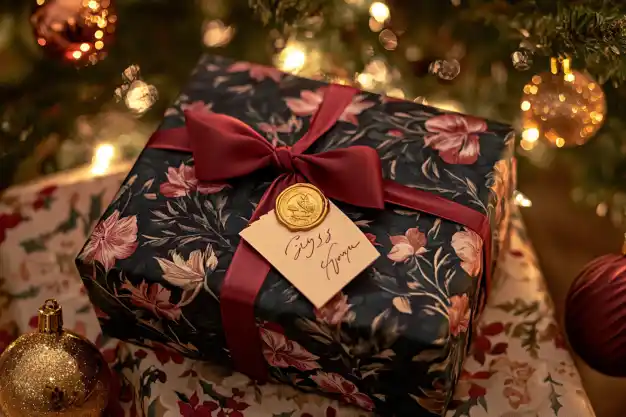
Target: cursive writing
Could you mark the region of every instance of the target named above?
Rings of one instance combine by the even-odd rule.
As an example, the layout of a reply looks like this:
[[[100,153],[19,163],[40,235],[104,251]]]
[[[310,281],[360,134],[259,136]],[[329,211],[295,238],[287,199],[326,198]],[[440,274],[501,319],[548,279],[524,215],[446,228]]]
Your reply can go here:
[[[315,249],[329,243],[332,238],[331,230],[327,228],[325,232],[320,232],[316,235],[310,236],[304,238],[299,234],[291,238],[285,248],[284,253],[286,257],[293,253],[293,259],[298,260],[301,254],[305,256],[307,260],[314,255]]]
[[[330,267],[332,267],[332,272],[334,272],[334,276],[339,275],[340,269],[340,263],[344,260],[351,264],[350,255],[350,251],[358,247],[360,243],[359,241],[355,244],[348,245],[343,251],[336,255],[331,255],[333,249],[337,244],[333,242],[330,246],[326,259],[326,261],[321,261],[320,267],[325,270],[326,276],[329,281],[331,278],[329,272]]]

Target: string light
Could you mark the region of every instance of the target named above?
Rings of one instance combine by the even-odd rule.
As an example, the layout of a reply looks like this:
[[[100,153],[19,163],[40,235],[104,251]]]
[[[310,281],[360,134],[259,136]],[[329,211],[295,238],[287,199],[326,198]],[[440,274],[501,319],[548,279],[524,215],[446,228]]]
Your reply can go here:
[[[390,15],[389,9],[387,5],[381,2],[374,2],[370,7],[369,11],[371,16],[378,22],[382,23],[389,19]]]
[[[95,150],[90,172],[94,175],[104,175],[108,170],[115,155],[115,149],[113,145],[106,143],[97,146]]]

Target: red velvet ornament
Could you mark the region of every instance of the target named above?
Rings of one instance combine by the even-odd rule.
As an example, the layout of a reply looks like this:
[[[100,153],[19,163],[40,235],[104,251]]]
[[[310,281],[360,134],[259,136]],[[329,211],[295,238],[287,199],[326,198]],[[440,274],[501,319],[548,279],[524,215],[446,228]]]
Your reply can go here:
[[[570,287],[566,303],[565,327],[571,346],[578,355],[593,368],[602,373],[611,376],[622,377],[626,376],[626,243],[622,255],[613,254],[600,257],[586,265]]]
[[[48,53],[56,57],[75,64],[94,64],[106,56],[106,51],[112,40],[115,30],[117,18],[113,5],[113,0],[37,0],[35,8],[30,20],[35,33],[37,43]]]

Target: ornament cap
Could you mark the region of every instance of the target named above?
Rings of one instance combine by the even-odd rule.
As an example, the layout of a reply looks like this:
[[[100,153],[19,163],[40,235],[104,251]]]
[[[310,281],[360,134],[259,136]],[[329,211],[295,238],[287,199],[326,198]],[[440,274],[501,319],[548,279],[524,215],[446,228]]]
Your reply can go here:
[[[62,309],[56,300],[48,298],[40,308],[38,312],[38,329],[39,333],[60,333],[63,329],[63,320]]]

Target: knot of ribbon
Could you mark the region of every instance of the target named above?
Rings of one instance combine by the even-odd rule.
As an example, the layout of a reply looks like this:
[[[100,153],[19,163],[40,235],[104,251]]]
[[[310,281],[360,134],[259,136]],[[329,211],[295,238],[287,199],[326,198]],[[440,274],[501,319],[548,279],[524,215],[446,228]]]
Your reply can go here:
[[[294,172],[294,166],[292,162],[293,155],[290,147],[284,146],[286,147],[277,147],[274,152],[274,156],[273,163],[278,170],[282,172]]]
[[[433,194],[383,179],[380,159],[376,150],[366,146],[353,146],[311,154],[304,153],[317,140],[329,131],[337,122],[357,91],[349,86],[329,85],[325,90],[325,98],[311,119],[307,133],[290,147],[275,147],[251,127],[238,119],[224,114],[191,111],[185,113],[186,127],[158,131],[151,137],[148,147],[152,148],[192,152],[194,157],[196,176],[201,182],[223,181],[247,175],[266,168],[278,169],[279,174],[265,192],[250,219],[250,223],[273,209],[276,199],[282,190],[295,183],[308,182],[316,186],[329,198],[360,207],[382,209],[388,203],[434,215],[463,225],[475,231],[483,238],[484,265],[486,281],[490,277],[490,231],[488,219],[480,212]],[[224,334],[235,368],[260,382],[268,379],[267,364],[263,356],[261,342],[255,316],[255,300],[270,269],[268,262],[242,239],[240,241],[223,281],[220,296],[221,317]]]

